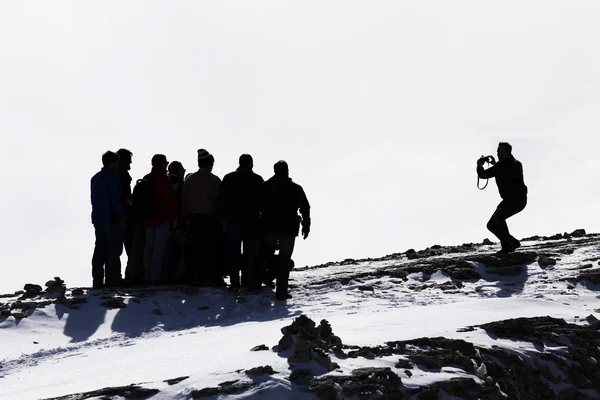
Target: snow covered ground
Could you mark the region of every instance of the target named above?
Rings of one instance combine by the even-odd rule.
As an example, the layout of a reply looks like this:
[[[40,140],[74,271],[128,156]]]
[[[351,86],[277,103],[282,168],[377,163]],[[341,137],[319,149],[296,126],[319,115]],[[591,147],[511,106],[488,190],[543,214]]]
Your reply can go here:
[[[414,260],[402,255],[369,261],[352,261],[294,271],[291,275],[293,299],[277,303],[272,292],[238,297],[225,289],[180,287],[124,290],[120,292],[89,290],[75,298],[88,299],[77,310],[60,303],[28,311],[29,318],[0,317],[0,398],[17,400],[52,398],[104,388],[135,384],[160,390],[152,399],[190,399],[192,391],[231,381],[255,383],[252,387],[235,394],[217,394],[209,398],[316,399],[316,395],[289,381],[291,366],[286,357],[273,351],[249,351],[261,343],[271,348],[282,338],[281,328],[291,324],[295,317],[304,314],[318,323],[323,318],[330,322],[334,333],[347,345],[376,346],[387,342],[437,336],[465,340],[481,347],[501,346],[522,355],[535,350],[531,342],[496,338],[482,329],[461,329],[471,326],[518,317],[552,316],[568,322],[587,325],[586,318],[600,308],[598,288],[588,282],[574,283],[573,278],[582,271],[595,271],[600,257],[599,238],[589,236],[565,240],[525,242],[521,251],[554,254],[557,264],[543,269],[537,261],[527,264],[520,273],[501,275],[482,263],[470,262],[481,278],[462,280],[462,287],[447,290],[453,280],[442,270],[419,272],[419,266],[436,266],[436,260],[458,260],[467,256],[491,254],[496,247],[479,245],[466,252],[450,252]],[[331,374],[343,374],[362,367],[389,367],[400,376],[405,387],[418,387],[460,376],[479,378],[458,368],[444,368],[438,371],[415,367],[410,374],[395,365],[399,357],[380,357],[374,359],[338,357],[332,354],[332,359],[341,367]],[[271,365],[277,373],[259,378],[251,378],[243,372],[253,367]],[[99,304],[113,296],[123,298],[128,307],[111,309]],[[409,265],[417,266],[402,279],[389,272]],[[190,378],[171,385],[163,381],[184,376]],[[317,374],[325,373],[315,363],[306,365]],[[0,298],[0,303],[13,303],[18,296]]]

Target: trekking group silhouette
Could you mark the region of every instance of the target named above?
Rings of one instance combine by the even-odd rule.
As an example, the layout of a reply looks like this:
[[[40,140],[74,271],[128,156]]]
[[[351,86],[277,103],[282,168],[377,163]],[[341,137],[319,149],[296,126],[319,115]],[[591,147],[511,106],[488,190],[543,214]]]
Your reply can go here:
[[[276,279],[276,299],[283,300],[291,298],[288,288],[289,273],[294,265],[292,257],[296,239],[300,231],[305,240],[310,232],[310,205],[303,189],[289,177],[289,169],[285,160],[274,163],[274,176],[265,182],[261,176],[253,172],[253,159],[248,153],[239,156],[239,167],[221,179],[212,173],[215,157],[203,148],[197,151],[198,171],[188,174],[180,161],[168,162],[166,155],[156,154],[151,159],[151,172],[136,182],[132,189],[132,178],[129,172],[134,154],[125,148],[116,152],[108,151],[102,155],[103,168],[91,180],[92,221],[96,239],[92,262],[93,288],[145,285],[186,284],[213,286],[226,286],[224,278],[230,276],[230,290],[260,291],[264,285],[272,287]],[[128,258],[123,280],[120,258],[124,247]]]
[[[180,161],[169,162],[164,154],[155,154],[151,159],[152,170],[132,187],[132,179],[129,173],[134,153],[124,148],[116,152],[108,151],[102,156],[103,168],[91,179],[92,222],[95,228],[96,241],[92,261],[93,288],[177,283],[214,286],[227,286],[223,278],[229,276],[231,290],[260,291],[264,285],[272,287],[276,279],[276,299],[283,300],[291,298],[288,288],[289,273],[294,265],[292,257],[296,238],[300,231],[304,240],[308,237],[311,224],[309,203],[302,187],[289,179],[289,169],[285,160],[274,163],[274,176],[265,182],[261,176],[253,172],[253,158],[248,154],[240,155],[238,168],[221,179],[212,173],[215,159],[206,149],[197,150],[198,171],[188,174]],[[480,179],[495,178],[502,200],[486,226],[498,238],[502,247],[498,254],[508,254],[520,247],[520,242],[510,234],[506,220],[526,208],[528,189],[524,182],[522,165],[512,154],[512,145],[502,141],[497,148],[498,163],[492,155],[477,160],[477,174]],[[121,257],[124,247],[128,257],[124,280],[121,275]],[[485,170],[485,162],[492,165]]]

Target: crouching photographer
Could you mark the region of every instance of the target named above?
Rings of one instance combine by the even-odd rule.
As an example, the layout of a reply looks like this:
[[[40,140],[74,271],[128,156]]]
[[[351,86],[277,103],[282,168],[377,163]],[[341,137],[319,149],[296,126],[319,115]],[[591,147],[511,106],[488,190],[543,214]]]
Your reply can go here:
[[[521,245],[519,241],[510,234],[506,220],[520,212],[526,207],[528,189],[524,182],[522,164],[512,156],[512,146],[506,142],[500,142],[497,150],[498,162],[496,162],[493,156],[484,156],[478,159],[477,164],[477,174],[480,179],[486,179],[495,178],[502,201],[498,206],[487,225],[487,229],[495,235],[500,240],[502,247],[499,253],[504,254],[513,252]],[[485,170],[484,165],[487,161],[491,166]]]

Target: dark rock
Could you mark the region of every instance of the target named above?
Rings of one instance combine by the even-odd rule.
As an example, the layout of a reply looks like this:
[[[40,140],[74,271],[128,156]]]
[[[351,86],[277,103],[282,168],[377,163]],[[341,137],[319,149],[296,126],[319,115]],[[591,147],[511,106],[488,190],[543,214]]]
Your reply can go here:
[[[163,312],[159,309],[153,309],[152,313],[158,316],[163,315]]]
[[[207,306],[200,306],[199,308],[198,306],[198,310],[204,311],[202,310],[207,310],[210,308]]]
[[[567,289],[572,290],[576,288],[574,285],[570,284],[568,284],[567,287]]]
[[[311,370],[302,368],[298,368],[293,370],[289,377],[289,380],[294,383],[300,385],[308,385],[313,377],[313,373]]]
[[[189,378],[189,376],[185,376],[183,377],[175,378],[173,379],[169,379],[162,382],[164,382],[171,386],[179,383]]]
[[[404,359],[399,359],[399,361],[395,364],[395,368],[400,369],[411,369],[413,368],[413,364],[408,360]]]
[[[514,266],[510,267],[501,267],[492,269],[488,269],[487,272],[491,274],[505,276],[518,276],[522,274],[525,270],[525,267],[521,266]]]
[[[275,374],[275,372],[271,366],[267,365],[268,366],[263,366],[252,368],[246,371],[246,374],[253,376],[262,376],[266,374],[271,375]]]
[[[586,232],[585,229],[578,229],[574,231],[570,234],[570,236],[578,238],[586,236]]]
[[[114,387],[110,387],[88,392],[74,394],[46,399],[47,400],[81,400],[91,398],[111,399],[115,397],[121,397],[127,399],[148,399],[160,392],[158,389],[153,389],[143,388],[138,385],[128,385],[130,386]]]
[[[486,238],[482,241],[482,245],[493,245],[494,243],[490,240],[487,238]]]
[[[42,288],[40,285],[28,283],[24,285],[24,289],[27,293],[27,291],[32,291],[40,293],[44,290]]]
[[[388,368],[362,368],[352,371],[351,376],[328,376],[313,379],[310,384],[309,391],[316,393],[319,399],[341,398],[349,398],[399,400],[404,398],[402,391],[403,386],[401,378]]]
[[[74,296],[79,296],[84,294],[84,290],[80,288],[76,288],[78,289],[73,289],[71,293]]]
[[[101,306],[109,308],[124,308],[127,306],[126,305],[123,298],[119,297],[112,297],[100,303]]]
[[[15,319],[19,319],[28,318],[28,315],[23,312],[12,312],[12,314],[11,314]]]
[[[365,291],[374,291],[374,287],[370,285],[363,285],[358,287],[358,290]]]
[[[195,390],[191,392],[191,395],[193,399],[195,399],[209,397],[216,395],[221,393],[221,388],[217,387],[210,387],[208,388],[204,388],[200,390]]]
[[[553,266],[557,264],[557,262],[555,259],[548,257],[541,257],[538,259],[538,263],[541,268],[546,268],[550,266]]]
[[[254,352],[259,351],[265,351],[270,349],[265,345],[263,344],[260,345],[256,346],[249,351],[252,351]]]
[[[11,316],[11,311],[9,310],[1,310],[0,312],[0,316],[3,317],[7,317]]]
[[[584,281],[584,280],[588,281],[593,284],[600,284],[600,270],[585,270],[579,274],[576,278],[577,281]]]

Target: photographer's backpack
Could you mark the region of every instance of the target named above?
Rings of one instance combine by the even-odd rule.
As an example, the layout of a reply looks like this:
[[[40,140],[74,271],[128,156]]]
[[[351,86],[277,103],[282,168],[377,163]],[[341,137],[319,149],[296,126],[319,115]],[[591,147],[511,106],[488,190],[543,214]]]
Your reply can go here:
[[[140,179],[137,180],[132,193],[132,200],[133,214],[136,221],[141,222],[144,220],[154,218],[158,213],[158,203],[155,189],[152,181],[148,179]]]

